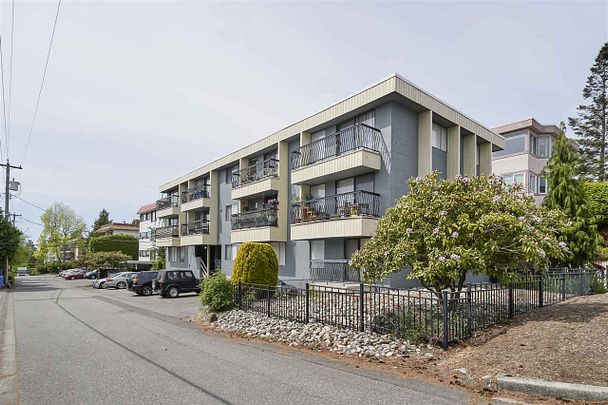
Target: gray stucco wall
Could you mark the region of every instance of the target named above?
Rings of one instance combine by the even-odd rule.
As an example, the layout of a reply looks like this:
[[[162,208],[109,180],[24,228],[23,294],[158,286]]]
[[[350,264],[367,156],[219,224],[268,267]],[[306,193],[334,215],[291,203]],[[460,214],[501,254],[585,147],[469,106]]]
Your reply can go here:
[[[230,244],[231,240],[231,228],[230,221],[225,221],[226,217],[226,206],[229,205],[237,204],[237,202],[232,200],[231,197],[232,186],[231,182],[226,182],[226,172],[232,170],[229,168],[219,171],[219,201],[218,214],[219,218],[218,225],[219,223],[218,234],[218,242],[221,246],[222,270],[227,276],[231,275],[233,266],[233,260],[226,260],[225,255],[225,246]]]

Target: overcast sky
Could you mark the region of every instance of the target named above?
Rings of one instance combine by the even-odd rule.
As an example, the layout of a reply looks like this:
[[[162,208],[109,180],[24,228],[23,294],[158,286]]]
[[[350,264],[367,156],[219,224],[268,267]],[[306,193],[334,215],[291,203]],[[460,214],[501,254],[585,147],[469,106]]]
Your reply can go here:
[[[62,1],[55,39],[39,112],[22,171],[14,171],[23,186],[22,198],[46,209],[54,200],[68,204],[90,224],[104,206],[115,221],[132,220],[139,206],[159,198],[158,185],[292,123],[396,72],[489,127],[533,116],[542,123],[558,123],[574,113],[590,67],[602,44],[608,40],[608,2],[488,2],[320,3],[80,2]],[[15,2],[14,57],[9,154],[12,164],[21,164],[57,2]],[[0,11],[5,88],[8,84],[11,2],[3,1]],[[15,198],[10,209],[37,223],[42,211]],[[19,227],[36,239],[41,227],[18,219]],[[4,160],[8,145],[1,135]]]

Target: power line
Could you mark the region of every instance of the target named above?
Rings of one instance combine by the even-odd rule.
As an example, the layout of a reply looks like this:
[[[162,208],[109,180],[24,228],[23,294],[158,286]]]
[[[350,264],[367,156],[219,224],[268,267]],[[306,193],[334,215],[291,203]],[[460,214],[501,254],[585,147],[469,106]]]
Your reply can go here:
[[[46,211],[46,209],[42,208],[39,206],[24,199],[18,196],[13,196],[16,198],[32,206],[41,210],[42,211]]]
[[[34,221],[28,219],[22,216],[21,215],[20,220],[23,220],[29,223],[43,227],[44,225]]]
[[[45,81],[48,66],[53,43],[57,22],[61,4],[62,0],[59,0],[58,2],[55,16],[48,49],[42,78],[36,101],[34,112],[28,134],[25,149],[21,160],[21,164],[22,164],[26,156],[29,146],[33,129],[37,115],[42,92]]]

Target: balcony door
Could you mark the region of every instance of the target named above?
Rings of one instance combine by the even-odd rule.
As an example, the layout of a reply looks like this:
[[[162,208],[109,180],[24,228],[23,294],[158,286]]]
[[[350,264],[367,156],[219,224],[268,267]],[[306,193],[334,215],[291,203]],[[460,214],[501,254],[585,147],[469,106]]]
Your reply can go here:
[[[325,184],[319,184],[310,187],[310,191],[312,199],[316,201],[312,204],[320,216],[324,216],[327,212],[328,207],[325,199],[323,198],[326,196],[325,191]]]

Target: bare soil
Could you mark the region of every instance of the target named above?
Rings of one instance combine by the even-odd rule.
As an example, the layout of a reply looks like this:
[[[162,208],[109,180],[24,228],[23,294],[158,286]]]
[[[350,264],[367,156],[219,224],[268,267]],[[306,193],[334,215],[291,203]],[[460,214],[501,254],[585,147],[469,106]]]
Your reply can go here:
[[[479,378],[485,375],[502,374],[566,382],[608,386],[608,294],[578,297],[552,306],[541,308],[519,316],[507,325],[498,326],[483,332],[460,346],[451,349],[436,363],[439,369],[452,370],[464,367],[472,377]]]

